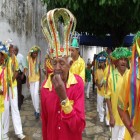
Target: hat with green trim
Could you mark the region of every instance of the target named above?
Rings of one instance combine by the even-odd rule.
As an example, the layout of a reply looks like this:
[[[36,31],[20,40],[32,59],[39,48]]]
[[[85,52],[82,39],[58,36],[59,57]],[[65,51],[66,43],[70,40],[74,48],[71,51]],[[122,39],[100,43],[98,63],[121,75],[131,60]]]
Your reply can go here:
[[[39,46],[35,45],[30,49],[29,53],[38,52],[40,52],[41,51]]]
[[[108,57],[108,55],[106,51],[103,51],[101,52],[97,55],[96,60],[99,62],[105,62],[107,57]]]
[[[71,45],[71,47],[75,48],[79,48],[78,38],[77,40],[77,38],[73,38]]]
[[[80,35],[79,33],[75,31],[72,39],[71,47],[75,48],[79,48]]]
[[[132,54],[132,52],[126,48],[124,47],[118,47],[120,48],[116,48],[110,55],[110,58],[113,60],[117,60],[123,58],[129,58],[127,59],[131,58]]]

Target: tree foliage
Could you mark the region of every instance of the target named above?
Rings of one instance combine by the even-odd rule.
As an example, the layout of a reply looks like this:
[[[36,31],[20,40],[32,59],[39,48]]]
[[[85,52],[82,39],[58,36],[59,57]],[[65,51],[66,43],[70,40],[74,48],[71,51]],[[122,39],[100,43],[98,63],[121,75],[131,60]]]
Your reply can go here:
[[[137,32],[140,28],[140,13],[139,15],[140,7],[140,1],[138,0],[43,0],[43,2],[47,4],[47,9],[49,10],[55,8],[64,7],[69,9],[74,14],[77,19],[77,26],[76,30],[79,32],[86,32],[99,36],[103,36],[108,33],[111,34],[116,45],[120,45],[125,35],[130,34],[128,33],[133,33]]]

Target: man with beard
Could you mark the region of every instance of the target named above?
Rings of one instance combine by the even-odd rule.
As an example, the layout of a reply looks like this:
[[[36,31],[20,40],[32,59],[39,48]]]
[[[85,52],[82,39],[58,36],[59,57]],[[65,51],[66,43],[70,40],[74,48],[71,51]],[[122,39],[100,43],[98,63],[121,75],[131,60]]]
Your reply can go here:
[[[140,140],[140,31],[135,35],[133,43],[134,42],[132,49],[132,56],[130,69],[124,78],[124,80],[121,87],[120,94],[118,102],[118,110],[124,124],[127,128],[133,140]],[[138,66],[136,62],[136,61],[136,57],[138,57]],[[129,140],[128,137],[127,140]]]
[[[127,48],[121,47],[120,48],[116,48],[110,55],[111,59],[116,62],[115,65],[116,63],[115,69],[112,69],[112,71],[108,78],[107,87],[107,92],[105,96],[108,108],[109,114],[109,123],[111,127],[112,131],[111,132],[111,139],[114,140],[123,140],[124,138],[125,131],[125,127],[120,117],[117,109],[117,105],[119,93],[120,88],[124,78],[128,71],[127,66],[127,62],[130,57],[131,57],[131,53]]]
[[[77,75],[75,75],[69,71],[70,67],[70,54],[69,43],[70,31],[73,31],[76,24],[76,19],[69,10],[62,8],[58,9],[54,9],[48,12],[42,19],[42,25],[43,31],[47,40],[49,41],[51,62],[53,67],[53,74],[50,74],[47,80],[43,84],[41,88],[41,108],[42,126],[43,140],[82,140],[82,132],[85,126],[84,102],[84,85],[83,81],[81,77]],[[49,27],[50,28],[46,28],[46,26]],[[55,20],[52,19],[55,17]],[[61,22],[64,21],[64,23]],[[60,19],[61,16],[61,21]]]

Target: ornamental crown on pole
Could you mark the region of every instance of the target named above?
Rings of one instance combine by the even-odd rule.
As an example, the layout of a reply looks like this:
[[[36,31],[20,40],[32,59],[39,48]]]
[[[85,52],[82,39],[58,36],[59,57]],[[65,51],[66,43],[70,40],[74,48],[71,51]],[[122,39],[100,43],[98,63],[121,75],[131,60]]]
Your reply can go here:
[[[45,37],[47,41],[49,46],[50,56],[52,58],[56,58],[65,56],[69,56],[70,55],[70,51],[69,47],[70,47],[71,38],[73,35],[75,30],[76,24],[76,19],[72,13],[67,9],[63,8],[57,8],[49,11],[42,17],[41,22],[42,30]]]

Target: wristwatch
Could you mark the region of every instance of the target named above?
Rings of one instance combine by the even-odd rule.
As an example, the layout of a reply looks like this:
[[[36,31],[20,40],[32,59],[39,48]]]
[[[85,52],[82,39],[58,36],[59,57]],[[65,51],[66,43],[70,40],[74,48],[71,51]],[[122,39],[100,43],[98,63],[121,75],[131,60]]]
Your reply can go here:
[[[68,99],[67,97],[66,99],[61,101],[61,105],[65,106]]]

